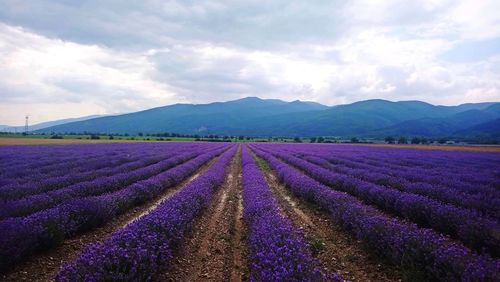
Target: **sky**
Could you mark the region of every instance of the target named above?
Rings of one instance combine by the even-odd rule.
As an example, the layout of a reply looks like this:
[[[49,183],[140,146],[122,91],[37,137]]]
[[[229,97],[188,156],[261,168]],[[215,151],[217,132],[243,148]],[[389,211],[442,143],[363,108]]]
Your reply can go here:
[[[176,103],[202,103],[231,100],[249,96],[281,99],[286,101],[301,100],[314,101],[328,105],[344,104],[367,99],[420,100],[435,104],[450,105],[472,102],[500,101],[500,0],[436,0],[414,1],[371,0],[349,1],[306,0],[302,1],[285,0],[177,1],[147,0],[143,1],[103,0],[76,1],[68,0],[0,0],[0,124],[14,125],[23,124],[25,115],[29,115],[31,123],[97,114],[108,114],[129,112]]]

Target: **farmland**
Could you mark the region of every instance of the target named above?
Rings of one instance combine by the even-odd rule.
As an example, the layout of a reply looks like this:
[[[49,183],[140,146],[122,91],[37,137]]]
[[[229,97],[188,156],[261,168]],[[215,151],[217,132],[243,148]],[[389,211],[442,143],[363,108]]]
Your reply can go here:
[[[323,144],[305,144],[178,142],[120,142],[114,143],[0,147],[0,277],[2,281],[346,281],[497,281],[500,275],[500,153],[489,150],[423,150],[419,148]]]

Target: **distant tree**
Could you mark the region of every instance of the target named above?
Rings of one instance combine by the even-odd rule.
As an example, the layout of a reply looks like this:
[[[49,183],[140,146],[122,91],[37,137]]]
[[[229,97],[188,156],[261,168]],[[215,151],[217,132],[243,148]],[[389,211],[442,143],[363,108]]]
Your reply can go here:
[[[244,136],[238,136],[238,140],[244,140]]]
[[[407,138],[403,136],[401,136],[398,140],[398,144],[407,144]]]
[[[140,132],[139,131],[138,136],[142,136],[141,137],[144,135],[142,134],[144,133]]]
[[[359,143],[359,142],[358,138],[354,137],[352,137],[350,141],[352,142],[350,143]]]
[[[52,139],[63,139],[63,136],[59,135],[53,135],[49,138]]]
[[[100,136],[95,134],[92,134],[90,137],[91,140],[96,140],[100,139]]]
[[[415,137],[411,139],[411,144],[420,144],[422,142],[420,138],[416,137]]]
[[[310,139],[310,143],[315,143],[317,139],[316,137],[311,137]]]
[[[109,135],[109,140],[113,140],[114,138],[114,136],[113,135]]]
[[[299,137],[295,137],[294,140],[295,143],[301,143],[302,141]]]
[[[385,138],[385,142],[387,142],[389,144],[394,144],[395,140],[394,137],[390,136],[389,136]]]
[[[445,144],[447,140],[446,138],[440,138],[438,141],[439,144]]]
[[[429,141],[425,138],[421,138],[421,140],[420,140],[422,144],[428,144]]]
[[[325,141],[324,137],[321,136],[317,138],[317,143],[323,143]]]

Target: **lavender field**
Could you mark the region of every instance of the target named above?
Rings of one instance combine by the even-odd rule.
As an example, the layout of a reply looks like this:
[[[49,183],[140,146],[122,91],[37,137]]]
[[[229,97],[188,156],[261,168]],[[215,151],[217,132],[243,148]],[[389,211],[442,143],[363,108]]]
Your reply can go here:
[[[500,154],[492,152],[449,151],[325,144],[222,143],[197,142],[132,143],[31,146],[5,146],[0,149],[0,280],[5,281],[332,281],[500,281]]]

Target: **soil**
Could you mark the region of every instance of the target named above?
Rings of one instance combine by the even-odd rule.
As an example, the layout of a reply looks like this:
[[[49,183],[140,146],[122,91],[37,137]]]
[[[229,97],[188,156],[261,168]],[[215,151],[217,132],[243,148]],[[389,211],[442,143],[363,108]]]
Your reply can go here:
[[[67,239],[59,246],[49,251],[35,255],[27,261],[14,267],[12,270],[0,276],[0,281],[52,281],[54,277],[62,266],[66,263],[76,258],[89,244],[102,242],[110,237],[112,233],[154,210],[160,203],[171,197],[178,192],[190,182],[200,175],[212,165],[218,158],[215,158],[197,170],[193,175],[176,186],[166,190],[154,200],[132,209],[102,226],[98,228],[78,235],[72,238]]]
[[[211,205],[197,221],[190,235],[186,238],[187,242],[181,250],[174,262],[167,272],[163,273],[159,276],[158,281],[248,281],[248,272],[246,259],[247,255],[245,234],[246,230],[242,217],[243,205],[242,201],[241,172],[241,149],[237,154],[232,160],[226,180],[223,186],[219,189],[214,197]]]
[[[265,171],[267,181],[281,208],[297,227],[301,229],[311,246],[313,254],[318,260],[325,271],[329,273],[336,273],[340,275],[347,281],[401,281],[402,274],[393,266],[381,263],[380,260],[368,253],[363,247],[361,243],[350,236],[339,226],[332,221],[325,212],[318,209],[300,198],[293,196],[291,192],[283,185],[278,180],[277,176],[272,171]]]

